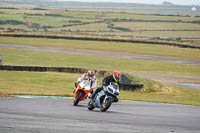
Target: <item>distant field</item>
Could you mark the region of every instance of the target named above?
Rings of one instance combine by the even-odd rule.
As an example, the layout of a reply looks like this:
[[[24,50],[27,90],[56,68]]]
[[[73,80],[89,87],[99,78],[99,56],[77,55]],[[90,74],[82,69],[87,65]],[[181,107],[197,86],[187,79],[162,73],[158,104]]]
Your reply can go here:
[[[88,6],[63,6],[55,7],[51,6],[50,8],[57,9],[66,9],[66,8],[70,10],[88,11],[96,11],[117,12],[126,12],[130,13],[145,14],[154,14],[171,15],[187,15],[194,16],[199,15],[200,11],[198,10],[195,12],[194,12],[191,10],[192,6],[181,6],[183,7],[178,6],[174,6],[150,5],[133,5],[129,4],[125,6],[123,5],[114,6],[113,7],[112,2],[110,6],[94,6],[96,5]]]
[[[149,56],[158,57],[173,58],[178,59],[189,60],[200,61],[200,49],[183,48],[168,46],[163,46],[151,44],[141,44],[133,43],[113,42],[92,41],[74,40],[54,39],[31,38],[26,38],[6,37],[0,37],[0,44],[9,44],[24,45],[29,46],[44,47],[62,49],[72,49],[76,50],[76,49],[80,50],[91,51],[108,52],[119,53],[123,54]]]
[[[177,40],[177,38],[184,40],[191,40],[198,41],[200,38],[200,17],[196,16],[179,16],[151,14],[142,14],[119,12],[108,12],[86,11],[75,11],[69,10],[65,11],[61,10],[42,10],[20,9],[0,9],[0,32],[19,33],[47,34],[66,35],[76,35],[89,36],[101,37],[101,38],[105,37],[127,39],[158,39],[161,37],[163,37],[174,40]]]
[[[178,30],[176,31],[182,30],[183,32],[186,31],[200,31],[200,24],[184,23],[169,23],[165,22],[167,23],[159,22],[114,22],[116,23],[112,23],[116,26],[127,28],[130,28],[131,30],[140,31],[151,30],[153,33],[154,29],[156,31],[161,31],[165,30],[167,31],[171,31]]]
[[[104,13],[104,18],[108,18],[107,19],[111,18],[126,19],[142,20],[146,20],[151,21],[149,20],[154,21],[152,20],[156,21],[154,20],[167,21],[190,21],[188,22],[196,21],[200,20],[200,18],[198,17],[183,16],[179,16],[173,15],[175,16],[160,15],[156,14],[158,15],[147,14],[128,13],[110,12],[112,13],[107,12],[109,13]]]
[[[151,4],[151,5],[144,4],[130,3],[123,3],[123,0],[119,3],[107,2],[84,2],[60,1],[53,1],[51,0],[39,1],[33,0],[35,1],[19,0],[21,1],[11,0],[8,1],[4,0],[0,0],[0,7],[9,7],[14,8],[12,7],[21,8],[37,8],[41,9],[41,7],[45,8],[46,9],[68,10],[85,11],[89,11],[108,12],[123,12],[132,13],[149,14],[153,14],[172,15],[188,15],[192,16],[199,15],[200,11],[199,10],[195,11],[195,12],[191,10],[194,5],[183,6],[177,5],[167,5],[169,4],[155,5]],[[200,7],[195,5],[197,9]]]

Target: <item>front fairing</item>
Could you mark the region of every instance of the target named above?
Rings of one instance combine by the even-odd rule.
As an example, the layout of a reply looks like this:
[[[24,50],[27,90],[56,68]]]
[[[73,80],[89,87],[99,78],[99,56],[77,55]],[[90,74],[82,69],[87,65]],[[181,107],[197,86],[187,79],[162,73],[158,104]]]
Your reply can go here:
[[[109,94],[117,97],[119,94],[120,93],[118,84],[113,82],[111,82],[108,86],[104,86],[103,88],[106,93],[110,93]]]
[[[102,107],[101,104],[101,100],[103,100],[103,101],[109,98],[113,100],[115,100],[113,99],[119,95],[119,87],[117,83],[111,82],[110,85],[106,86],[103,86],[103,88],[99,93],[98,92],[96,97],[95,99],[95,103],[94,101],[95,106],[100,108]]]
[[[81,81],[83,82],[79,83],[74,93],[74,100],[76,100],[77,92],[81,90],[82,92],[83,90],[85,94],[84,97],[80,100],[84,100],[87,96],[90,91],[91,93],[91,89],[88,81]]]
[[[79,84],[82,89],[87,90],[91,90],[89,83],[85,81],[86,82],[82,82]]]
[[[86,80],[84,80],[78,84],[76,90],[78,89],[91,90],[90,83],[90,81]]]

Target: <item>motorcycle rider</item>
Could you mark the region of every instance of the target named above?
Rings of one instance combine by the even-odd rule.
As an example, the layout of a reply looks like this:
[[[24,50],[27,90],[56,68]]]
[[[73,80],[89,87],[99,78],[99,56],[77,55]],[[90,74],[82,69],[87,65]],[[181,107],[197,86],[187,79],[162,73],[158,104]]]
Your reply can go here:
[[[120,81],[119,83],[120,79],[121,76],[119,75],[121,75],[120,72],[113,72],[113,74],[104,78],[102,81],[102,85],[104,86],[108,86],[110,83],[111,82],[116,82],[120,87]],[[98,87],[92,95],[91,94],[91,99],[94,99],[95,95],[103,89],[103,87]],[[115,98],[114,102],[118,102],[118,98],[116,96],[116,100]]]
[[[95,71],[91,69],[92,70],[88,70],[88,72],[83,74],[80,78],[79,77],[76,83],[75,82],[75,86],[77,89],[78,84],[82,82],[84,80],[88,80],[90,83],[91,93],[92,93],[95,88],[96,90],[97,84],[97,78],[95,76]],[[73,93],[74,93],[76,89],[73,91]],[[91,94],[87,94],[90,95],[91,95]]]

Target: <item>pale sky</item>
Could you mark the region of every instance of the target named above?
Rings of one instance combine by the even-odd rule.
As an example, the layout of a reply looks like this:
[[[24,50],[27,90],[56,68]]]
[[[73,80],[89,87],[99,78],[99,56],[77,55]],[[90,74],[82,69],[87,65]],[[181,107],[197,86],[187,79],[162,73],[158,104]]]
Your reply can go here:
[[[160,4],[164,1],[170,2],[174,4],[185,5],[200,5],[200,0],[56,0],[59,1],[72,1],[87,2],[114,2],[129,3],[139,3],[154,4]]]

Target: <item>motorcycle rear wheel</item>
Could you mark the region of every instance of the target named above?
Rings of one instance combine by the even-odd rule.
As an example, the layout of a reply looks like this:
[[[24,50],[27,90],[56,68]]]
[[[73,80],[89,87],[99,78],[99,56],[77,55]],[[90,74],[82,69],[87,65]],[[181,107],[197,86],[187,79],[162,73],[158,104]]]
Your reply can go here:
[[[92,104],[92,98],[88,103],[88,110],[92,110],[96,107]]]

